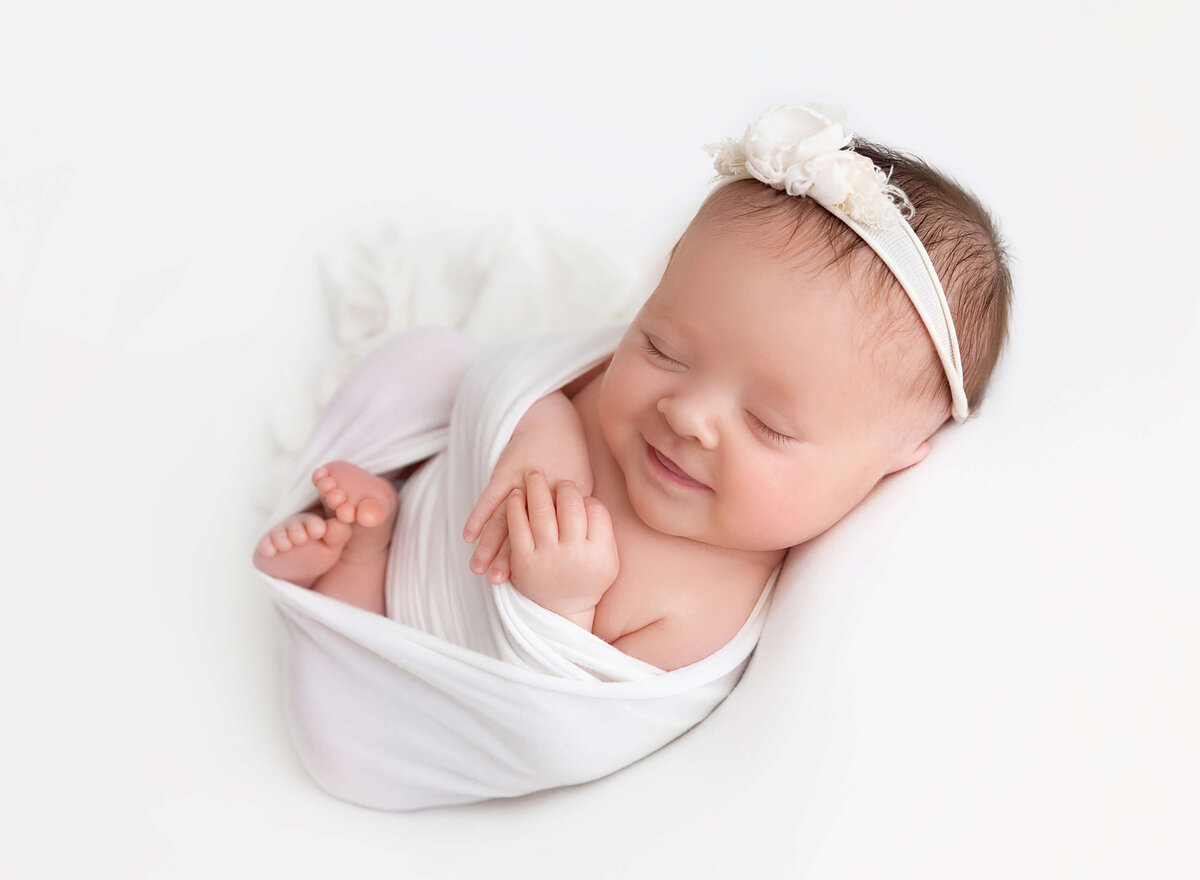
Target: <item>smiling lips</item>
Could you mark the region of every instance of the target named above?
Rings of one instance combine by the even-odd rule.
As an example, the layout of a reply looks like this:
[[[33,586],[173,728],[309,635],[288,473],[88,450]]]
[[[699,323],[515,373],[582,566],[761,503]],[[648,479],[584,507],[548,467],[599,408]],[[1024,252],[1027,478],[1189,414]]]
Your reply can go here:
[[[660,473],[664,472],[667,477],[680,484],[692,488],[709,489],[710,487],[694,479],[675,463],[660,452],[653,446],[647,442],[647,447],[652,465],[656,465]]]

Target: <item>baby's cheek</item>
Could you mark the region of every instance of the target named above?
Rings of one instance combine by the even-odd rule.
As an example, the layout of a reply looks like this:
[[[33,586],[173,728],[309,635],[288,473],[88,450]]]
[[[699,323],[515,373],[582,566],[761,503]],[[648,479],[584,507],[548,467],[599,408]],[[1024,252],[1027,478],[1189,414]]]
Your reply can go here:
[[[738,528],[744,538],[747,547],[759,550],[775,550],[787,548],[799,543],[805,530],[807,515],[804,499],[782,486],[764,481],[759,491],[748,494],[738,521]]]

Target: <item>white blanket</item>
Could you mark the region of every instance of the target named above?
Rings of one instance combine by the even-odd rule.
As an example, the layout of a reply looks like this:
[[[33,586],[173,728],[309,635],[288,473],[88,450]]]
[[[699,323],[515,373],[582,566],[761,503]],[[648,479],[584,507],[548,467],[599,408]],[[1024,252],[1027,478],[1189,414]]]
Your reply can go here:
[[[263,574],[287,629],[287,697],[292,734],[303,761],[319,784],[338,797],[380,809],[401,810],[503,797],[595,779],[626,766],[671,741],[707,716],[737,685],[761,632],[779,569],[773,574],[748,620],[730,643],[700,662],[667,672],[624,654],[594,635],[529,601],[509,584],[493,585],[467,569],[472,547],[461,539],[461,528],[520,418],[534,401],[600,363],[616,347],[620,325],[590,332],[551,334],[488,351],[456,331],[424,327],[401,334],[373,351],[336,393],[311,436],[285,496],[271,513],[273,523],[305,508],[317,499],[309,474],[320,463],[341,458],[380,474],[432,456],[403,487],[387,574],[387,617],[375,615]]]

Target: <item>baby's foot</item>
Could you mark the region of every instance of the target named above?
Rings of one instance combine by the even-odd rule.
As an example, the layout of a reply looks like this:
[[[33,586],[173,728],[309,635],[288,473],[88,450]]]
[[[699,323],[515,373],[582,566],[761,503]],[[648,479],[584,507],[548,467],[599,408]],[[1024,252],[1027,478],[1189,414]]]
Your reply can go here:
[[[270,530],[260,541],[254,553],[253,562],[256,567],[270,575],[307,588],[336,564],[352,534],[352,526],[335,519],[326,520],[313,513],[301,513]]]
[[[362,550],[378,550],[386,547],[390,540],[397,513],[398,503],[397,493],[391,482],[344,461],[335,461],[317,468],[314,472],[312,478],[331,521],[350,526],[351,536],[346,547],[347,552],[355,554]]]

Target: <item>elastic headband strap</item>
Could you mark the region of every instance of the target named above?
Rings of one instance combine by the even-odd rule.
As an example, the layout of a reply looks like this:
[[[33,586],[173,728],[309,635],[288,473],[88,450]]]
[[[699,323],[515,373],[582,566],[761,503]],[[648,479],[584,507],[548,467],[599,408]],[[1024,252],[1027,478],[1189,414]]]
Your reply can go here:
[[[950,387],[952,398],[952,416],[958,424],[964,422],[970,413],[963,382],[963,372],[956,332],[950,310],[940,281],[927,252],[909,223],[897,211],[896,220],[892,225],[867,227],[857,222],[838,207],[823,206],[847,225],[872,249],[889,268],[909,297],[933,341]]]

